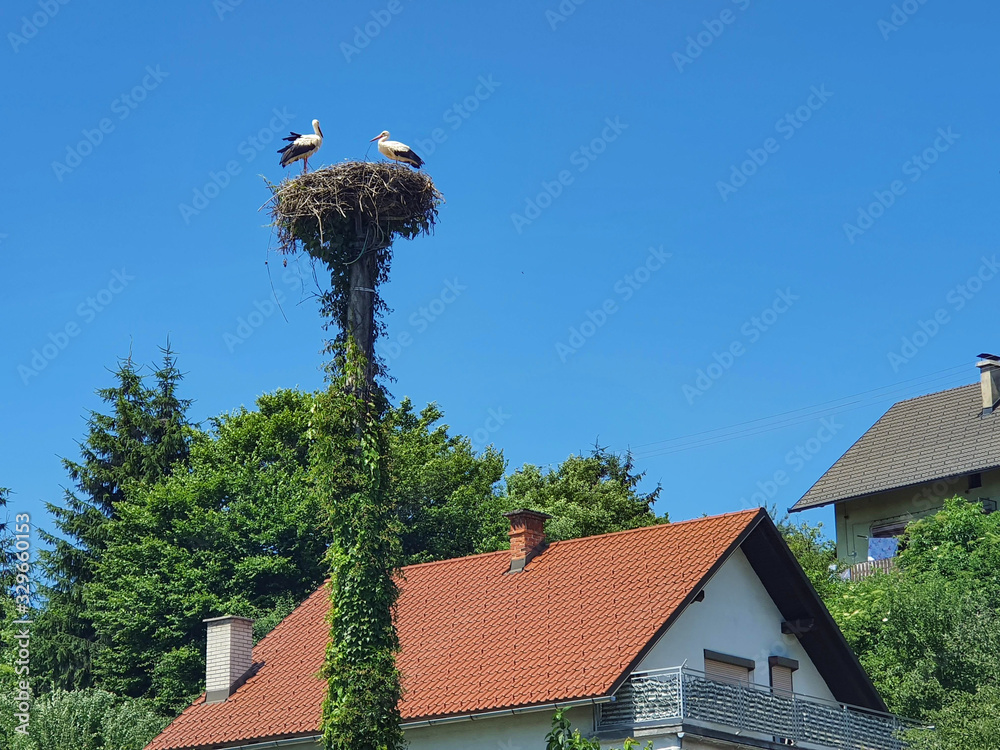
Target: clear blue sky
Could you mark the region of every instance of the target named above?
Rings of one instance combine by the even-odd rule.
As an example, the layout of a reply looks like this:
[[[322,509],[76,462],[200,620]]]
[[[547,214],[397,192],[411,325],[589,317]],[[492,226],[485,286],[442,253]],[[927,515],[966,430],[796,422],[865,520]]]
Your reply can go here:
[[[395,396],[440,403],[453,429],[502,447],[511,465],[556,462],[598,440],[615,450],[633,446],[649,482],[665,486],[659,509],[677,520],[756,505],[761,498],[787,508],[895,399],[975,381],[974,354],[997,348],[996,214],[1000,191],[997,86],[999,5],[981,0],[908,0],[895,14],[890,2],[562,2],[475,3],[191,1],[149,4],[16,0],[1,15],[6,188],[0,218],[6,314],[2,331],[0,484],[13,488],[15,507],[37,511],[66,481],[58,456],[75,456],[87,412],[119,356],[152,362],[168,335],[178,353],[197,420],[238,407],[277,387],[319,388],[322,332],[315,302],[269,249],[263,177],[280,180],[275,138],[320,118],[327,139],[313,166],[364,157],[369,139],[384,128],[417,150],[446,199],[435,236],[398,244],[389,287],[389,341],[410,343],[388,352]],[[833,406],[835,421],[824,429],[816,404]],[[274,285],[285,313],[273,313]],[[807,517],[829,521],[829,508]]]

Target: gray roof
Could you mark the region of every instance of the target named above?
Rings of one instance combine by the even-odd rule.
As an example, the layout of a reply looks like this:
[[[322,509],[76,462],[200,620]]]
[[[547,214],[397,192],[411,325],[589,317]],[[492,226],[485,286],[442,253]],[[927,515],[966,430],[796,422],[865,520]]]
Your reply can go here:
[[[896,403],[822,476],[790,510],[794,512],[894,489],[985,470],[1000,466],[1000,409],[984,417],[979,383],[930,394]]]

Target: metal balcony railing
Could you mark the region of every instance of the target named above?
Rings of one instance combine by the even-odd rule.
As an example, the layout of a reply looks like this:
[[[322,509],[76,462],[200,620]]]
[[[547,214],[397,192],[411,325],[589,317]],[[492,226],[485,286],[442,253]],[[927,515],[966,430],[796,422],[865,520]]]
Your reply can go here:
[[[756,684],[735,684],[708,679],[704,674],[685,668],[678,667],[635,674],[619,689],[614,702],[598,705],[597,729],[628,728],[670,723],[703,725],[736,734],[756,733],[764,739],[789,745],[844,750],[901,750],[905,745],[901,738],[901,732],[914,727],[914,723],[890,714],[880,713],[792,693],[784,693]]]

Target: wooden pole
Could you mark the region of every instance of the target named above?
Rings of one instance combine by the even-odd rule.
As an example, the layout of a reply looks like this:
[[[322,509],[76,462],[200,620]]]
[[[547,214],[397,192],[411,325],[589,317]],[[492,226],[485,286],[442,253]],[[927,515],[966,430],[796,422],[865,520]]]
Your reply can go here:
[[[371,241],[358,216],[355,227],[357,240],[358,257],[350,266],[348,276],[350,291],[348,302],[348,337],[352,337],[366,359],[363,390],[366,397],[371,394],[375,383],[376,364],[375,359],[375,342],[377,335],[375,319],[375,287],[377,283],[377,254],[381,248],[377,243]]]

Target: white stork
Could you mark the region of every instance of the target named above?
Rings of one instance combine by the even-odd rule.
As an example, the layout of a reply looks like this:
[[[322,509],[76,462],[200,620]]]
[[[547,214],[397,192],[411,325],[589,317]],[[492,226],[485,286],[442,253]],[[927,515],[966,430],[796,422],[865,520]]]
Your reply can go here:
[[[312,124],[315,133],[305,135],[292,132],[283,140],[291,142],[277,152],[282,154],[280,162],[282,167],[286,167],[298,160],[303,160],[303,175],[307,171],[308,159],[318,151],[323,142],[323,136],[318,119],[313,119]]]
[[[370,141],[378,141],[378,149],[381,154],[391,160],[407,163],[419,170],[424,163],[422,159],[409,147],[401,142],[389,140],[390,135],[389,131],[385,130]]]

